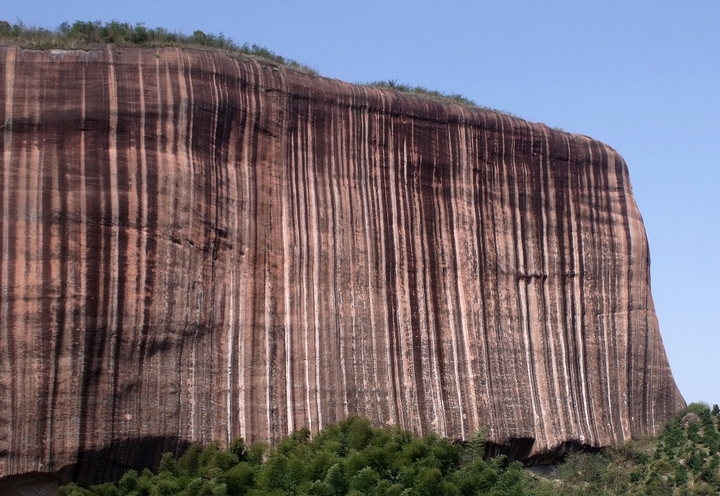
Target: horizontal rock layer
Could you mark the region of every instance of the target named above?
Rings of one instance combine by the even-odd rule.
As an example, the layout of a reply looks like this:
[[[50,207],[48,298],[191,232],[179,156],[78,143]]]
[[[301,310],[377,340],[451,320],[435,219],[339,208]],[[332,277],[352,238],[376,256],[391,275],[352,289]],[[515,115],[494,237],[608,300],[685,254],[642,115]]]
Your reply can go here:
[[[103,47],[85,51],[34,51],[2,46],[0,50],[0,133],[0,475],[55,471],[74,466],[76,479],[96,480],[115,475],[111,467],[133,464],[188,442],[276,440],[305,425],[315,430],[354,414],[376,422],[462,439],[487,426],[491,443],[508,445],[520,459],[548,456],[572,445],[605,446],[655,431],[684,404],[667,363],[650,294],[648,243],[622,158],[605,144],[500,114],[297,73],[261,60],[200,51]]]

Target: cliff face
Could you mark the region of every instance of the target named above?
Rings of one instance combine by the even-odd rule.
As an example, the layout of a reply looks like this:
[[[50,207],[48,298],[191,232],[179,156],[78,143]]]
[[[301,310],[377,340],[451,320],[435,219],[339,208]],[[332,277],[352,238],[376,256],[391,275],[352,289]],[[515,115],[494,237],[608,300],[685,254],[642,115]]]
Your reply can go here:
[[[314,430],[354,414],[374,421],[461,439],[488,425],[490,440],[521,458],[550,456],[573,444],[599,447],[655,431],[684,404],[668,366],[650,294],[647,240],[622,157],[600,142],[501,115],[300,74],[252,59],[198,51],[106,48],[86,51],[34,51],[3,47],[0,51],[0,133],[0,475],[75,469],[74,476],[94,481],[114,475],[117,467],[151,459],[186,442],[275,440],[305,425]]]

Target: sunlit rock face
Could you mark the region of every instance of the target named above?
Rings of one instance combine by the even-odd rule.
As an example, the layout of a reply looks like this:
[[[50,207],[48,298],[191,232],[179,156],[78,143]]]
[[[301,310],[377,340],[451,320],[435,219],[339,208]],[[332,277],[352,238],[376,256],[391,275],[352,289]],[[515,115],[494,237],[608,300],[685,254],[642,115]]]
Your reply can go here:
[[[260,60],[203,51],[104,47],[83,51],[35,51],[0,46],[0,458],[0,475],[59,471],[83,480],[98,481],[190,442],[273,441],[305,425],[314,430],[352,415],[368,416],[376,425],[396,424],[418,433],[433,431],[452,438],[467,438],[480,427],[489,427],[489,440],[521,459],[548,459],[572,445],[605,446],[655,431],[684,404],[668,365],[651,299],[647,240],[622,157],[603,143],[500,114],[297,73]]]

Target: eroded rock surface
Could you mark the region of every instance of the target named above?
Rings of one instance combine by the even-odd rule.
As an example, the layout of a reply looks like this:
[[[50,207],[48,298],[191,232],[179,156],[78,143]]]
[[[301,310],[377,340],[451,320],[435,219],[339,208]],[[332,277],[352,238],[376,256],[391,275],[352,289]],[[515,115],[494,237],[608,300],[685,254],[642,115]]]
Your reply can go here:
[[[188,442],[275,440],[305,425],[314,430],[354,414],[368,417],[378,425],[397,424],[417,432],[464,438],[485,425],[494,444],[509,444],[519,458],[549,456],[573,445],[603,446],[655,431],[684,404],[668,366],[650,293],[647,240],[622,157],[603,143],[511,117],[296,73],[263,61],[200,51],[103,47],[85,51],[35,51],[0,46],[0,291],[0,475],[71,470],[73,476],[93,481]]]

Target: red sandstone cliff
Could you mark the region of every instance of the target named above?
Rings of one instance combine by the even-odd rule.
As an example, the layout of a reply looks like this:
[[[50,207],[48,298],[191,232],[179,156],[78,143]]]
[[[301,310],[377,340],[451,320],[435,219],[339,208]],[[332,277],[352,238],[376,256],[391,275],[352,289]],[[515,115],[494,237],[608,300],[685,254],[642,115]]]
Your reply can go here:
[[[650,294],[647,240],[622,157],[602,143],[503,115],[300,74],[253,59],[197,51],[105,48],[85,51],[36,51],[1,47],[0,56],[0,475],[56,471],[77,464],[75,477],[98,480],[118,466],[151,458],[186,441],[274,440],[305,425],[314,430],[351,415],[462,439],[486,425],[493,443],[513,443],[517,457],[542,457],[574,443],[600,447],[652,432],[684,404],[668,366]]]

